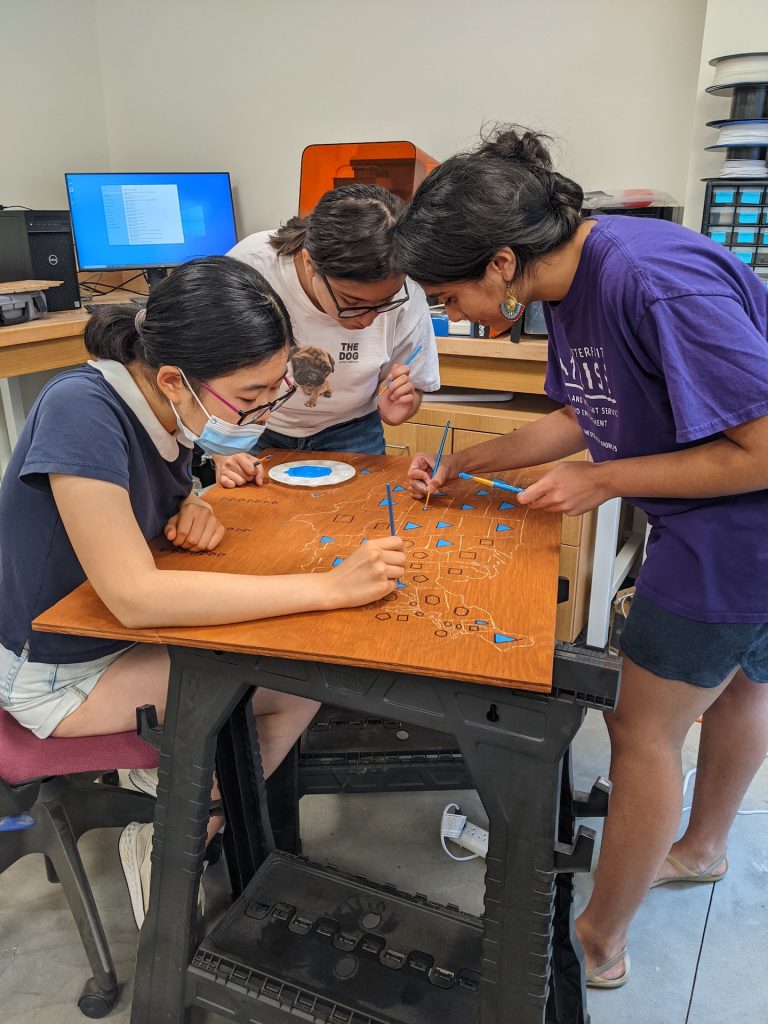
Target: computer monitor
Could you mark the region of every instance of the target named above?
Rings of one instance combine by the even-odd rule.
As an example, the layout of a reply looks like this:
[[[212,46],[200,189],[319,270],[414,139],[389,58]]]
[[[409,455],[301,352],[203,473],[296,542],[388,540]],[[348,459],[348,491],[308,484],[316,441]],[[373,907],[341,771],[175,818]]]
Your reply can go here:
[[[229,173],[225,172],[182,173],[67,173],[65,177],[79,268],[84,271],[146,270],[151,281],[165,275],[165,268],[175,266],[195,257],[224,254],[237,242]]]

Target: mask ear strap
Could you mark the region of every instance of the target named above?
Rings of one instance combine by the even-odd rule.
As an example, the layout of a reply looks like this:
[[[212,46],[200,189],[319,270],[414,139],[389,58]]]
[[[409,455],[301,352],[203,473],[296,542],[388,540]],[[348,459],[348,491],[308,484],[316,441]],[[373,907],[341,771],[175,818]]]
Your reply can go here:
[[[179,366],[177,368],[192,396],[209,419],[211,418],[211,415],[205,407],[202,402],[192,388],[183,370]]]

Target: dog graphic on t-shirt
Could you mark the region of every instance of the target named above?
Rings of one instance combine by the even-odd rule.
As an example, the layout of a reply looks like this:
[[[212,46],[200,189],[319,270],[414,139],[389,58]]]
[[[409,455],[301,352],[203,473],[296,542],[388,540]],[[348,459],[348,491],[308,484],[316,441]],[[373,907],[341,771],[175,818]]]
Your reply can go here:
[[[294,381],[308,397],[305,406],[311,408],[315,407],[320,396],[330,398],[333,393],[332,387],[328,383],[328,378],[335,368],[335,362],[332,356],[324,350],[316,346],[307,345],[299,347],[291,359]]]

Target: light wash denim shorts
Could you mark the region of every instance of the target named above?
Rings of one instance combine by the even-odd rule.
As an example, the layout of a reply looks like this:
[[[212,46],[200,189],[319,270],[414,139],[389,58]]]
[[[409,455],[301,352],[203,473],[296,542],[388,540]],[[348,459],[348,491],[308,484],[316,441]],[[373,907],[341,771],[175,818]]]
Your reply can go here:
[[[59,664],[36,663],[28,661],[28,645],[17,655],[0,645],[0,706],[41,739],[49,737],[61,722],[84,702],[108,667],[129,648],[125,648],[96,660],[81,663]]]

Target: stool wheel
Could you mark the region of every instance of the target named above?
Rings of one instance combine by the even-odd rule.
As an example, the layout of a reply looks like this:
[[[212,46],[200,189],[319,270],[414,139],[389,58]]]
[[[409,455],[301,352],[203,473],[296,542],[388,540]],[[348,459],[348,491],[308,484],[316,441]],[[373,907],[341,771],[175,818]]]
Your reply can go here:
[[[78,1000],[78,1007],[83,1015],[89,1018],[102,1018],[109,1014],[113,1007],[118,995],[118,986],[108,990],[101,990],[92,976],[85,984]]]

